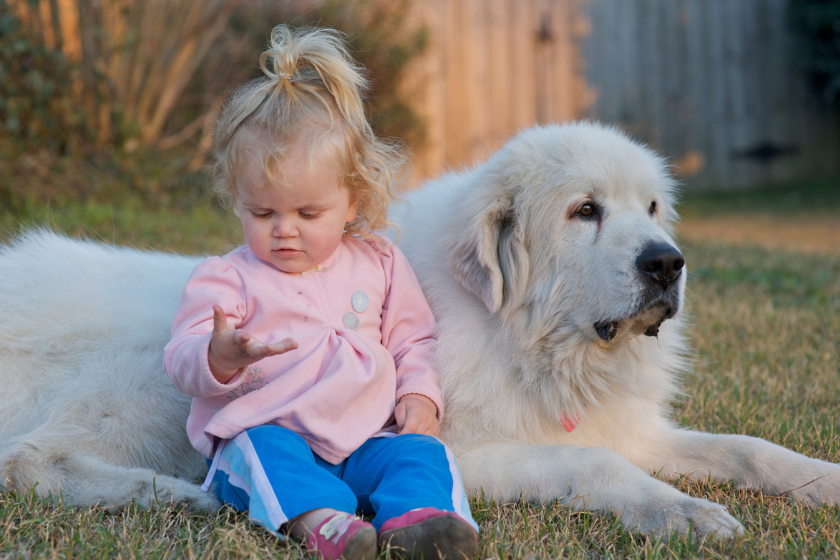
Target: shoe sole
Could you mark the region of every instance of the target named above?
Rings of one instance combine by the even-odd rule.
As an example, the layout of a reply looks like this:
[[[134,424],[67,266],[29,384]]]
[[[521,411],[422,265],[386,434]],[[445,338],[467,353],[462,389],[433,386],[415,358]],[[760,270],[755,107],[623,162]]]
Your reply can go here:
[[[377,541],[381,549],[389,549],[392,554],[413,560],[473,560],[477,551],[477,537],[475,531],[464,521],[452,515],[447,515],[428,519],[421,522],[381,533]]]
[[[373,527],[365,527],[357,532],[346,545],[340,557],[341,560],[373,560],[376,555],[377,536],[376,531]]]

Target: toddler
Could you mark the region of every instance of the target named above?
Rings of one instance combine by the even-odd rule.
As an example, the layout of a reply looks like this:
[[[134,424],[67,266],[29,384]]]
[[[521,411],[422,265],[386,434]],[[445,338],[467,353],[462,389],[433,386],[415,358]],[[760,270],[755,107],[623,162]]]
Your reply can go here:
[[[373,558],[377,545],[417,558],[474,557],[478,535],[452,453],[436,438],[444,409],[433,361],[434,319],[409,264],[398,249],[375,233],[387,227],[386,214],[394,178],[405,160],[398,149],[375,136],[363,112],[364,77],[335,30],[274,28],[269,48],[259,59],[264,76],[239,87],[222,109],[216,131],[216,187],[230,197],[242,224],[246,245],[222,257],[210,257],[194,268],[179,305],[165,356],[165,370],[177,387],[194,398],[186,429],[195,448],[212,461],[204,489],[212,484],[221,501],[249,514],[250,520],[278,534],[282,531],[305,539],[309,551],[321,558]],[[354,516],[357,510],[374,516],[371,524]]]

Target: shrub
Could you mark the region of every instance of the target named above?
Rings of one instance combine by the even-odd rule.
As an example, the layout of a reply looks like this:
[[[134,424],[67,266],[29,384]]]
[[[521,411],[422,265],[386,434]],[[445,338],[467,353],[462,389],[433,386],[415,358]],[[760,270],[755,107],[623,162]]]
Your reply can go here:
[[[89,139],[84,112],[74,101],[70,85],[78,75],[78,68],[65,58],[61,51],[49,48],[34,40],[23,27],[20,20],[11,13],[5,2],[0,2],[0,157],[15,158],[21,153],[43,150],[63,154],[74,151]]]
[[[9,8],[10,2],[0,0],[0,204],[19,213],[28,205],[72,199],[116,200],[127,194],[157,204],[184,199],[186,187],[200,192],[206,181],[194,173],[209,152],[213,118],[226,91],[260,73],[256,62],[272,27],[281,21],[297,25],[322,25],[345,31],[352,49],[369,71],[373,87],[368,109],[379,133],[402,138],[416,148],[423,142],[423,125],[398,86],[409,62],[424,50],[426,29],[407,29],[405,14],[412,0],[212,0],[141,0],[126,4],[137,10],[145,2],[193,13],[193,24],[180,26],[194,35],[218,19],[226,6],[235,6],[204,57],[195,54],[188,79],[182,86],[169,88],[170,108],[158,128],[144,126],[143,107],[158,108],[155,99],[162,95],[161,75],[185,38],[172,31],[170,41],[153,52],[156,42],[129,26],[123,36],[110,36],[95,13],[84,16],[93,23],[84,32],[95,33],[99,45],[84,52],[80,63],[67,59],[59,50],[46,47],[42,29],[22,23]],[[156,85],[134,79],[146,89],[131,91],[128,82],[115,79],[107,73],[126,70],[117,61],[132,60],[133,67],[156,76]],[[104,13],[118,5],[116,0],[77,3],[79,7]],[[155,25],[128,12],[122,13],[127,22],[147,30]],[[17,0],[31,11],[38,4]],[[84,53],[101,56],[92,63]]]

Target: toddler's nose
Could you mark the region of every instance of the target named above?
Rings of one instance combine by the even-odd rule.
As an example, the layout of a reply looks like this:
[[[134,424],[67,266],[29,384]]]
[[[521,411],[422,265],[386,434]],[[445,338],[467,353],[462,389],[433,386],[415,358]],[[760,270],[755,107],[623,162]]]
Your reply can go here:
[[[297,229],[293,222],[289,220],[284,219],[282,220],[278,220],[275,224],[272,233],[272,235],[279,238],[294,237],[297,235]]]

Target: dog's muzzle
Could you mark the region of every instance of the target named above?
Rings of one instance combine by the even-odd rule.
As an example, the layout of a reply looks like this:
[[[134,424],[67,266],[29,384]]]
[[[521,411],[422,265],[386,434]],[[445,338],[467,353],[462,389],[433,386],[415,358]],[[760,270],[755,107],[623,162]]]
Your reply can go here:
[[[646,313],[658,311],[656,321],[645,328],[643,335],[654,337],[658,335],[659,328],[663,322],[675,316],[679,307],[678,283],[685,265],[684,256],[671,244],[659,242],[646,245],[636,258],[635,265],[644,287],[638,308],[627,319]],[[621,319],[596,322],[593,327],[599,338],[605,342],[609,342],[615,338],[621,323]]]

